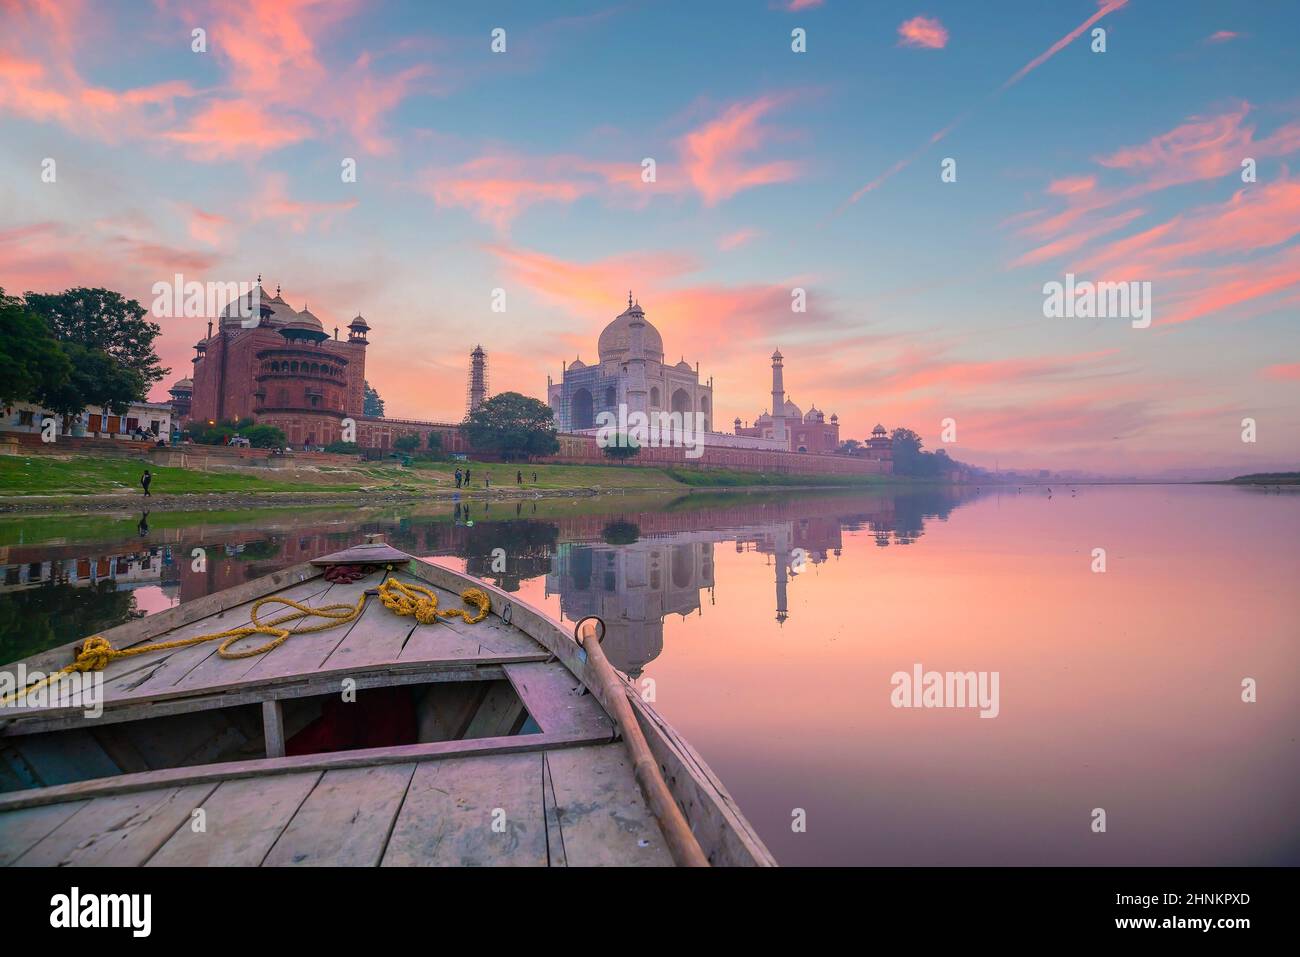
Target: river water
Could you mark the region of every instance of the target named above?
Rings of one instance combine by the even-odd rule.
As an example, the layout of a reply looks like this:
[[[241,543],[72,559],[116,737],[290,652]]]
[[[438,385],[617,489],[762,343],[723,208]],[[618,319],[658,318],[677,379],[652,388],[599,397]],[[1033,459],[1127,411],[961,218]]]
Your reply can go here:
[[[1246,488],[1198,486],[1012,488],[555,499],[418,507],[0,518],[0,663],[10,661],[385,533],[395,546],[493,581],[565,622],[596,613],[608,622],[607,652],[711,764],[776,856],[784,864],[1300,864],[1300,494]],[[981,706],[899,707],[904,675],[974,671],[988,695]],[[493,570],[495,549],[504,549],[505,571]]]

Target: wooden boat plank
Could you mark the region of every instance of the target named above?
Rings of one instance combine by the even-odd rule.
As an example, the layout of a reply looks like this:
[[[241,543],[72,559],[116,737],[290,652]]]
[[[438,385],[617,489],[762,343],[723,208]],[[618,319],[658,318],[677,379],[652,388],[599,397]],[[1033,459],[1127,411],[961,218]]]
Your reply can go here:
[[[459,618],[439,619],[443,625],[469,642],[478,645],[481,653],[492,652],[504,655],[526,653],[537,648],[537,642],[519,629],[501,620],[498,614],[492,613],[483,621],[470,624]],[[458,593],[422,580],[408,573],[398,573],[392,576],[405,583],[420,585],[431,588],[437,596],[440,611],[466,607]]]
[[[327,771],[281,834],[263,862],[263,866],[377,866],[381,859],[393,824],[417,765],[407,763]]]
[[[582,732],[614,738],[614,724],[593,696],[586,693],[580,681],[558,662],[530,662],[504,665],[504,670],[527,710],[544,732]]]
[[[176,688],[187,676],[210,661],[226,663],[216,652],[221,641],[214,640],[183,648],[149,653],[116,661],[108,667],[120,664],[126,665],[130,670],[105,681],[105,701],[122,700]],[[194,622],[159,637],[154,644],[237,628],[250,624],[252,609],[258,598],[224,611],[220,614]],[[275,595],[297,601],[316,603],[329,586],[322,579],[314,579],[277,591]],[[268,610],[273,618],[278,614],[274,606]],[[256,636],[246,639],[251,642],[257,641]],[[136,661],[143,662],[138,666],[131,666]]]
[[[293,634],[283,643],[268,653],[241,661],[249,665],[240,675],[253,680],[316,672],[357,623],[353,621],[347,624],[313,633]],[[355,606],[367,589],[376,588],[382,579],[376,571],[354,582],[333,584],[327,591],[312,602],[315,607],[336,604]],[[295,631],[324,623],[319,619],[307,619],[296,624]],[[380,604],[376,598],[367,599],[367,604]],[[401,626],[394,622],[395,630]]]
[[[211,783],[179,787],[153,789],[132,794],[95,798],[16,859],[15,866],[137,866],[148,860],[176,831],[190,820],[191,815],[216,788]]]
[[[306,561],[239,585],[195,599],[146,617],[129,621],[101,633],[116,648],[128,648],[149,641],[197,620],[208,618],[267,594],[283,590],[309,579],[319,577],[322,571]],[[28,671],[48,672],[66,666],[75,656],[74,648],[82,643],[80,639],[39,653],[24,660]]]
[[[321,668],[332,669],[362,668],[397,661],[416,626],[415,619],[395,616],[378,601],[369,600],[360,619],[349,629],[343,640],[321,663]]]
[[[181,827],[147,861],[147,866],[256,866],[260,864],[284,828],[297,812],[321,777],[320,771],[299,774],[264,777],[222,782],[203,803],[206,830],[197,832],[190,826]]]
[[[293,654],[312,654],[311,648],[303,649],[302,644],[317,639],[338,641],[345,630],[341,627],[316,634],[298,636],[293,634],[282,644],[266,654],[245,658],[225,658],[216,653],[215,641],[211,653],[194,660],[189,668],[165,684],[153,684],[141,692],[179,692],[203,689],[237,682],[248,674],[264,660],[296,644]],[[319,579],[321,589],[308,599],[285,596],[316,606],[333,603],[328,596],[338,587]],[[250,635],[239,643],[235,650],[252,648],[270,641],[272,636]],[[291,611],[287,606],[265,608],[266,616],[273,619]],[[291,624],[291,633],[308,625],[308,621],[302,620]],[[326,653],[318,641],[315,645],[322,659]],[[313,670],[309,667],[302,670]]]
[[[547,838],[548,862],[550,867],[567,867],[568,865],[555,797],[554,785],[549,765],[544,759],[543,764],[543,786],[544,820]]]
[[[413,776],[382,861],[384,866],[545,866],[548,861],[542,790],[542,755],[533,753],[457,759],[421,764]]]
[[[543,756],[553,785],[556,814],[568,866],[673,866],[673,860],[656,820],[647,806],[634,776],[630,757],[621,742],[555,751]]]
[[[0,815],[0,867],[7,866],[88,804],[88,800],[35,807]]]
[[[166,769],[0,794],[0,815],[25,808],[101,796],[125,794],[158,788],[296,773],[304,771],[362,767],[371,765],[444,760],[469,756],[523,753],[605,742],[581,735],[561,734],[530,734],[467,740],[427,742],[418,744],[270,759],[254,759],[199,766]]]

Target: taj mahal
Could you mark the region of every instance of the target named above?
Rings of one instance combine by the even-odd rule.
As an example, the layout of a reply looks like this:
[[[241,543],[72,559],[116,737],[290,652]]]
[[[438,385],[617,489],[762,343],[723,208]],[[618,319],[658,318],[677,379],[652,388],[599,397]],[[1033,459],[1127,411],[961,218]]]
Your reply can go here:
[[[839,448],[839,422],[833,413],[828,423],[825,414],[814,405],[806,414],[784,394],[783,357],[778,350],[772,357],[772,412],[764,410],[749,427],[736,418],[734,433],[715,431],[715,398],[713,377],[702,378],[698,361],[693,365],[683,357],[675,364],[666,363],[663,338],[630,291],[626,309],[605,326],[597,341],[597,361],[589,364],[579,357],[563,364],[559,382],[548,376],[547,401],[554,413],[557,428],[561,433],[595,434],[603,412],[616,417],[621,406],[631,413],[677,413],[694,416],[712,446],[830,454]]]
[[[548,381],[548,401],[555,414],[558,429],[563,432],[581,432],[594,429],[600,412],[617,413],[619,405],[625,405],[629,412],[653,412],[698,413],[706,431],[712,428],[713,408],[713,379],[701,383],[698,362],[693,366],[683,358],[677,364],[666,364],[662,336],[629,291],[627,308],[604,328],[597,341],[598,362],[590,365],[577,358],[563,366],[561,382]]]

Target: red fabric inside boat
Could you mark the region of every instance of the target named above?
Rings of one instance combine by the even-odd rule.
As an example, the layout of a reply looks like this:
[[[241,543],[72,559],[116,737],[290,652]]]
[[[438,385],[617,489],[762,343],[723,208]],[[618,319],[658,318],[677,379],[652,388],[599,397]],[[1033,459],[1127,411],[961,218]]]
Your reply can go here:
[[[321,716],[294,735],[286,743],[286,755],[299,755],[417,743],[417,724],[413,696],[404,688],[380,688],[357,692],[356,702],[348,703],[336,695],[325,699]]]

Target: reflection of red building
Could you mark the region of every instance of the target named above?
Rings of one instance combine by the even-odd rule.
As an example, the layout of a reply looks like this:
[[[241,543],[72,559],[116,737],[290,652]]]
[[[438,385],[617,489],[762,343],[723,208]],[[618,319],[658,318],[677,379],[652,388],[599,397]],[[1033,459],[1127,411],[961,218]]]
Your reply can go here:
[[[458,430],[453,424],[364,417],[365,360],[370,326],[359,314],[348,325],[346,339],[340,339],[338,326],[331,335],[306,307],[298,312],[283,299],[278,288],[274,297],[267,297],[259,281],[258,288],[225,310],[215,331],[196,344],[188,419],[205,423],[249,418],[282,429],[291,447],[320,446],[343,440],[343,420],[352,418],[356,424],[356,441],[361,447],[387,449],[399,436],[416,435],[425,448],[429,432],[440,433],[444,450],[457,451],[462,447]],[[248,312],[255,293],[260,299],[260,319],[253,328],[245,328],[239,311]],[[186,382],[182,379],[173,389],[173,400]]]

